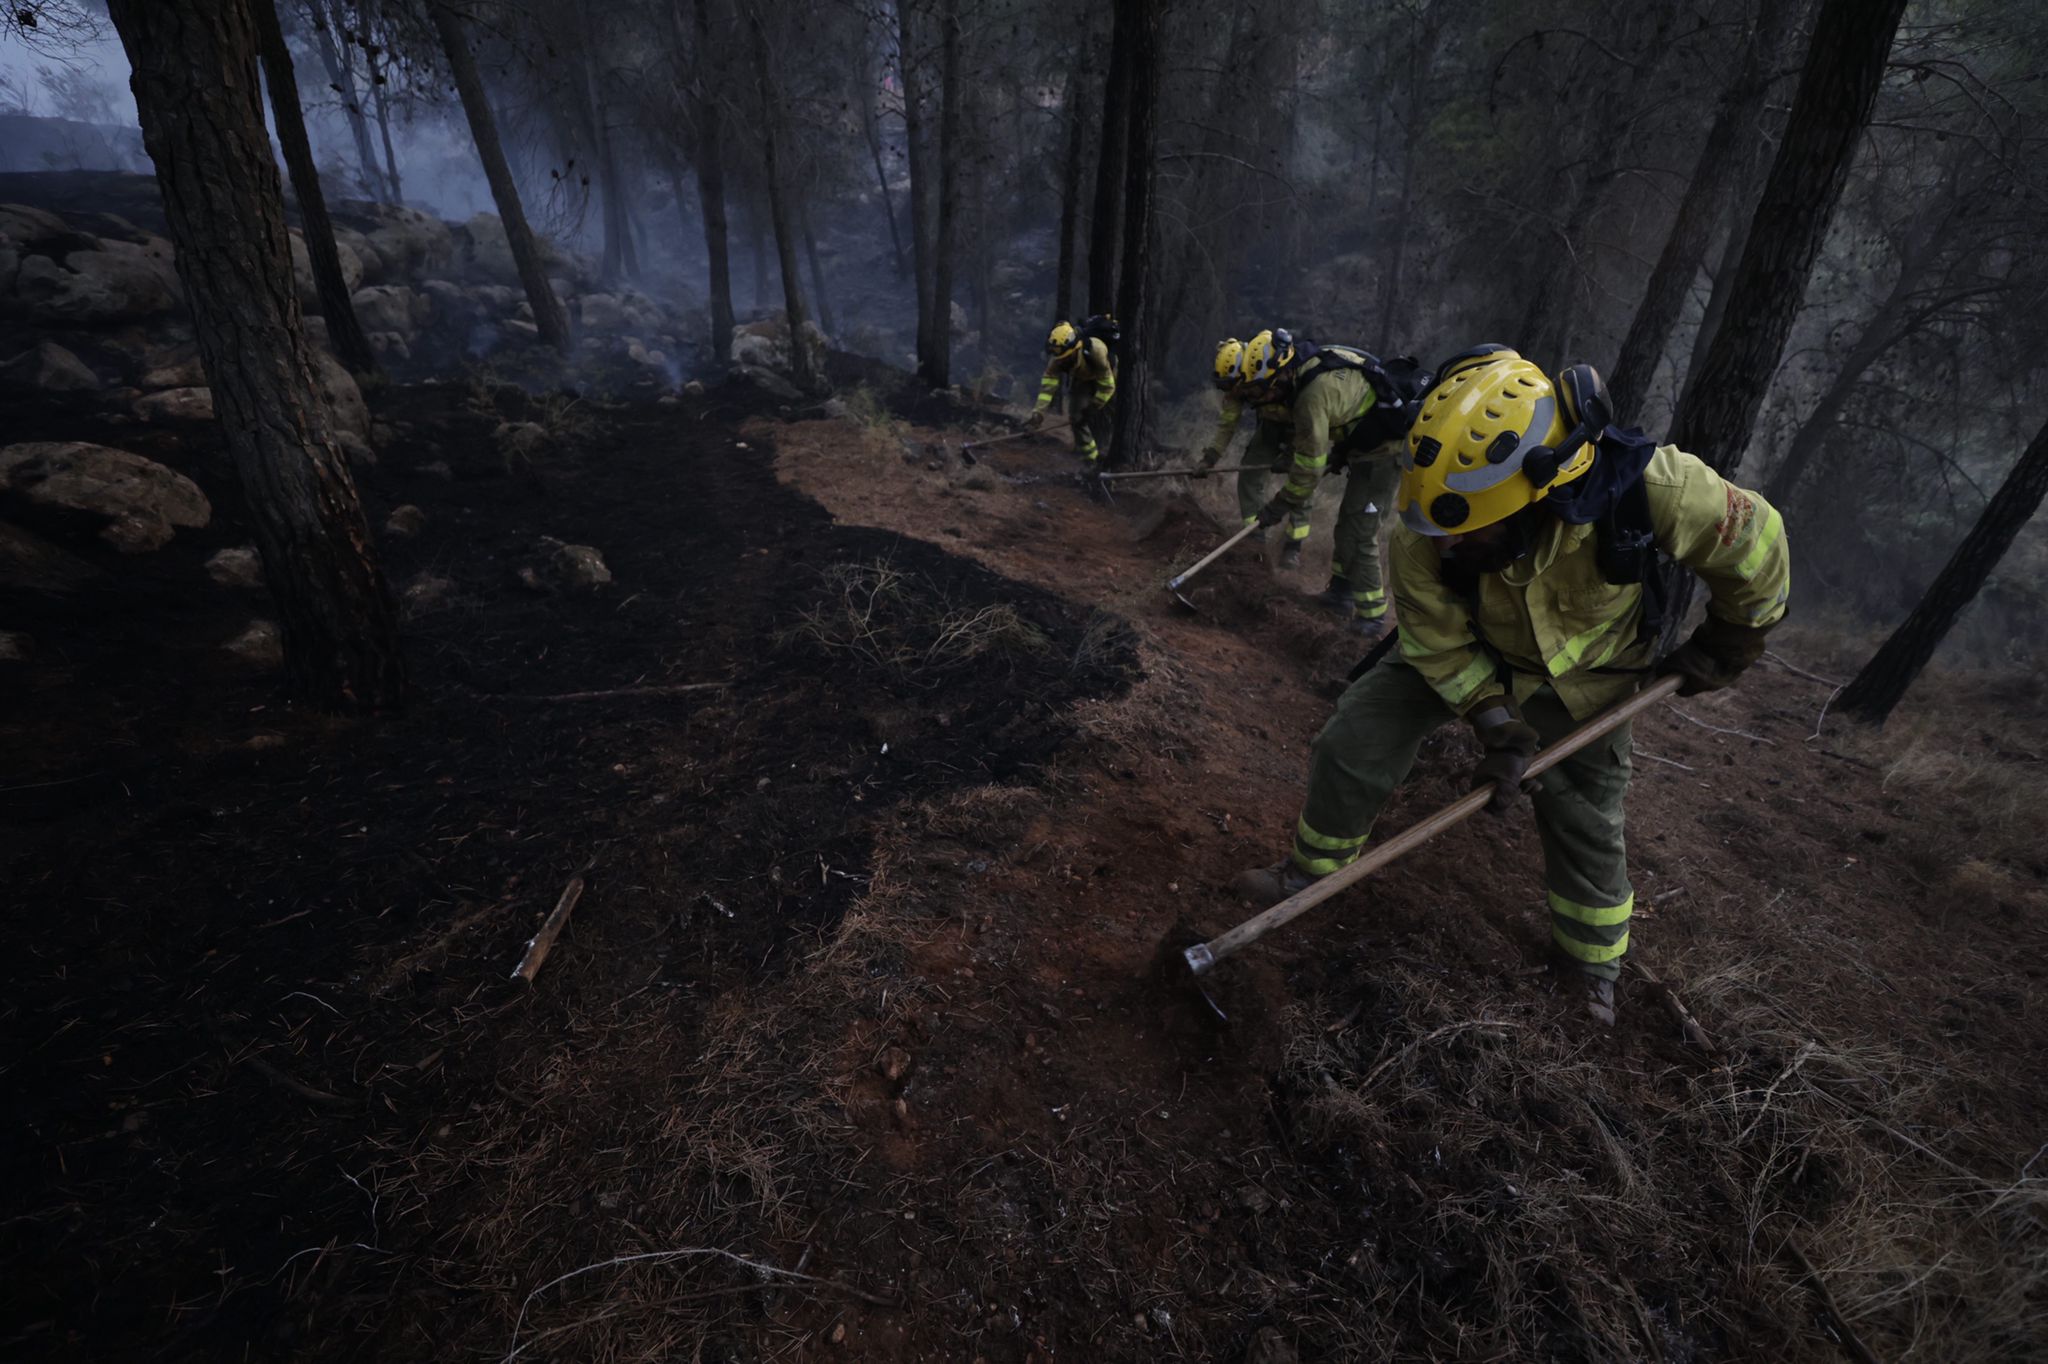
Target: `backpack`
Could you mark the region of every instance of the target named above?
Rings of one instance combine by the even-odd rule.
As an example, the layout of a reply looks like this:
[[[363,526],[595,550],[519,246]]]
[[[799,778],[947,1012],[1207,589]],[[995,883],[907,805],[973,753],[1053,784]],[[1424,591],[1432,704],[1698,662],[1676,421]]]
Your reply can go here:
[[[1121,334],[1120,326],[1111,314],[1098,314],[1087,317],[1078,330],[1083,343],[1089,339],[1102,340],[1114,359]]]
[[[1347,435],[1338,448],[1347,453],[1368,450],[1405,434],[1417,415],[1422,398],[1434,384],[1434,373],[1422,368],[1415,356],[1397,356],[1384,361],[1361,348],[1311,345],[1300,363],[1317,362],[1316,374],[1349,370],[1361,372],[1374,389],[1375,406]]]

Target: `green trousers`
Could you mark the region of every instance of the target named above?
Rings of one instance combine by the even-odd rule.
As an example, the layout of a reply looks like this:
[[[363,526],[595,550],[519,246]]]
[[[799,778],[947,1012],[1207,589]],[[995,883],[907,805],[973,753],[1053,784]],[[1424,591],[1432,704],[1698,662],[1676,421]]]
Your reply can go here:
[[[1630,733],[1626,725],[1544,773],[1531,804],[1543,848],[1553,941],[1582,970],[1609,979],[1617,978],[1627,944],[1633,893],[1628,879],[1624,838],[1624,803],[1630,776]],[[1291,856],[1295,865],[1312,876],[1327,875],[1357,859],[1385,802],[1410,772],[1424,737],[1456,716],[1415,669],[1390,656],[1349,687],[1312,747],[1307,801],[1298,822]],[[1524,716],[1548,745],[1578,724],[1548,687],[1535,693],[1523,706]],[[1424,865],[1422,854],[1408,868]]]
[[[1332,576],[1346,581],[1357,617],[1376,619],[1386,614],[1387,602],[1378,543],[1381,527],[1390,510],[1399,478],[1399,467],[1391,458],[1350,464],[1345,473],[1345,487],[1333,526]],[[1275,475],[1283,482],[1292,467],[1287,427],[1261,422],[1241,462],[1259,466],[1239,473],[1237,488],[1239,508],[1246,524],[1252,523],[1269,500]],[[1287,535],[1296,542],[1306,539],[1310,532],[1310,518],[1306,507],[1287,518]]]
[[[1075,452],[1091,470],[1099,463],[1101,456],[1099,439],[1107,435],[1107,404],[1095,403],[1093,387],[1071,379],[1068,383],[1067,407]]]
[[[1273,476],[1277,474],[1284,480],[1292,460],[1288,436],[1292,428],[1275,423],[1259,422],[1240,463],[1259,467],[1245,469],[1238,475],[1237,498],[1244,525],[1254,524],[1270,499]],[[1289,514],[1283,523],[1287,540],[1298,543],[1309,537],[1311,525],[1308,507]]]

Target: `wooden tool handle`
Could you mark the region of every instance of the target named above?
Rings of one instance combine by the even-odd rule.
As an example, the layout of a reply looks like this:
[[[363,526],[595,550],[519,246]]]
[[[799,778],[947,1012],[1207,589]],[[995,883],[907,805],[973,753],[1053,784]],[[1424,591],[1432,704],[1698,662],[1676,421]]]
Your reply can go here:
[[[1255,523],[1244,527],[1186,570],[1168,581],[1168,590],[1176,591],[1191,578],[1259,528]]]
[[[1072,424],[1064,419],[1059,422],[1051,425],[1027,428],[976,441],[963,443],[962,450],[972,450],[982,448],[988,445],[1037,434],[1051,434],[1068,427]]]
[[[1214,474],[1227,474],[1254,470],[1270,472],[1269,465],[1238,465],[1213,468],[1202,472],[1193,467],[1103,473],[1097,476],[1104,480],[1132,479],[1176,476],[1193,477],[1199,472]]]
[[[1491,799],[1496,786],[1491,783],[1472,791],[1358,859],[1348,867],[1324,877],[1299,892],[1211,940],[1186,949],[1185,957],[1196,975],[1294,919],[1416,847],[1478,812]],[[1535,778],[1678,690],[1681,679],[1671,675],[1661,679],[1569,733],[1560,740],[1538,752],[1527,769],[1526,778]]]

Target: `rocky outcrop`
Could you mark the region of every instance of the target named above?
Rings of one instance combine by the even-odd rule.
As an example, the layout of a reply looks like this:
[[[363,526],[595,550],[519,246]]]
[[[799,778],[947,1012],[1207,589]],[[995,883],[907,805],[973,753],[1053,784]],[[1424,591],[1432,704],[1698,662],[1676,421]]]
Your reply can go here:
[[[401,284],[385,284],[357,290],[351,297],[359,322],[366,333],[386,333],[409,339],[431,318],[431,307],[408,286]]]
[[[253,546],[222,548],[207,559],[205,567],[208,576],[220,586],[238,590],[255,590],[265,585],[260,556]]]
[[[293,227],[289,232],[295,287],[303,311],[316,314],[322,312],[317,285],[312,269],[310,254],[301,231]],[[353,248],[341,240],[337,232],[337,253],[345,286],[352,295],[362,285],[365,271],[361,260]]]
[[[0,205],[0,316],[46,326],[98,327],[161,316],[177,306],[180,298],[170,244],[162,238],[134,232],[137,240],[96,236],[74,230],[56,215],[21,205]]]
[[[215,414],[211,388],[193,386],[165,389],[144,394],[134,402],[136,414],[146,421],[162,423],[193,423],[211,421]]]
[[[154,461],[119,449],[81,442],[32,442],[0,448],[0,491],[22,499],[33,508],[97,522],[100,539],[125,554],[160,549],[180,528],[195,529],[208,525],[212,507],[200,489],[186,477]]]
[[[95,391],[101,387],[100,381],[94,371],[69,350],[53,342],[45,340],[0,365],[0,390],[21,393],[74,393]]]

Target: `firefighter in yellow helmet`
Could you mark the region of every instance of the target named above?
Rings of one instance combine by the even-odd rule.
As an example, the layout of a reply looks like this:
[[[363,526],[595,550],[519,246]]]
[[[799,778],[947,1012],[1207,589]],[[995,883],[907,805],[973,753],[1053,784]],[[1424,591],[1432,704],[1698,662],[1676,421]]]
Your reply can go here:
[[[1046,346],[1048,357],[1036,403],[1026,422],[1027,430],[1039,427],[1064,381],[1068,398],[1067,407],[1075,450],[1091,472],[1100,464],[1100,430],[1117,385],[1113,347],[1118,332],[1114,319],[1100,314],[1087,320],[1080,328],[1065,320],[1056,323],[1049,333]]]
[[[1411,769],[1425,735],[1456,717],[1469,723],[1483,755],[1469,776],[1473,786],[1496,782],[1495,809],[1530,795],[1544,852],[1552,941],[1583,983],[1588,1012],[1609,1024],[1633,903],[1623,844],[1623,806],[1631,768],[1627,726],[1525,784],[1524,773],[1537,748],[1628,696],[1651,674],[1678,673],[1684,695],[1730,685],[1762,653],[1765,635],[1785,614],[1790,576],[1788,548],[1780,513],[1691,454],[1612,425],[1607,398],[1591,366],[1575,366],[1553,379],[1508,348],[1486,345],[1444,364],[1407,439],[1388,560],[1398,616],[1398,649],[1351,684],[1312,747],[1307,797],[1286,862],[1239,877],[1239,891],[1255,900],[1276,900],[1356,859],[1386,799]],[[1685,644],[1658,661],[1653,656],[1661,622],[1660,553],[1697,573],[1710,594],[1706,617]]]
[[[1218,345],[1212,367],[1212,380],[1222,399],[1217,427],[1200,456],[1192,476],[1202,478],[1222,459],[1234,441],[1247,408],[1253,410],[1257,419],[1244,461],[1261,465],[1238,473],[1237,490],[1239,509],[1246,524],[1256,524],[1259,510],[1266,504],[1269,467],[1276,470],[1284,460],[1288,442],[1283,430],[1293,422],[1291,404],[1270,395],[1261,403],[1246,380],[1246,357],[1271,345],[1272,332],[1257,333],[1249,343],[1230,337]],[[1282,555],[1284,568],[1299,560],[1300,540],[1308,534],[1308,519],[1303,516],[1298,537],[1291,534]],[[1262,525],[1252,538],[1263,544],[1266,530]]]

